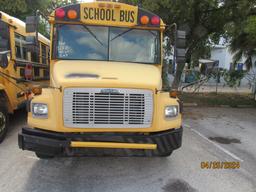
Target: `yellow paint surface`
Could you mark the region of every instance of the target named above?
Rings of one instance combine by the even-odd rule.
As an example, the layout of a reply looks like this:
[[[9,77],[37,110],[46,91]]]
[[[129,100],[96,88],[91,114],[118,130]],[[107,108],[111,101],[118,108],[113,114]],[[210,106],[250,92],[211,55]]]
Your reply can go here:
[[[78,142],[75,141],[71,142],[71,147],[78,148],[114,148],[125,149],[147,149],[154,150],[158,147],[157,146],[156,144],[146,144],[128,143],[122,143],[104,142]]]
[[[92,3],[82,3],[80,8],[81,18],[81,22],[85,23],[86,24],[107,25],[126,26],[133,26],[137,25],[137,23],[138,7],[120,3],[108,2],[96,2]]]
[[[177,129],[181,127],[181,114],[174,118],[166,119],[164,112],[166,106],[173,105],[179,105],[176,99],[169,97],[169,93],[160,91],[162,88],[162,64],[163,58],[161,58],[161,63],[155,65],[149,64],[143,64],[122,62],[104,61],[95,61],[89,60],[85,61],[73,60],[51,60],[51,85],[55,87],[61,87],[61,91],[57,89],[43,89],[42,95],[35,96],[32,102],[35,103],[47,103],[49,112],[47,119],[41,119],[33,118],[30,112],[28,116],[28,123],[31,128],[38,128],[51,131],[68,133],[71,132],[75,133],[94,132],[138,132],[143,133],[158,132],[173,129]],[[63,117],[63,90],[70,87],[79,88],[121,88],[140,89],[151,90],[153,94],[153,113],[151,126],[147,128],[106,128],[81,128],[65,127]],[[68,78],[67,75],[72,73],[91,74],[98,76],[94,78]],[[106,25],[107,21],[95,21],[95,19],[90,20],[83,18],[86,13],[81,13],[81,17],[84,24],[90,24],[98,22],[98,25]],[[119,23],[118,16],[117,13],[114,17],[116,21],[111,23],[111,25],[116,26],[130,25],[131,28],[134,28],[134,23]],[[94,3],[81,3],[81,12],[82,12],[85,7],[89,7],[93,8],[98,7],[100,2]],[[121,4],[120,9],[134,10],[138,7]],[[95,143],[73,143],[73,146],[95,146]],[[164,24],[161,19],[160,29],[161,33],[161,42],[163,39],[163,34]],[[51,28],[53,32],[54,17],[51,17]],[[114,5],[119,3],[106,2]],[[52,31],[51,39],[54,40]],[[162,45],[161,46],[161,52],[163,52]]]

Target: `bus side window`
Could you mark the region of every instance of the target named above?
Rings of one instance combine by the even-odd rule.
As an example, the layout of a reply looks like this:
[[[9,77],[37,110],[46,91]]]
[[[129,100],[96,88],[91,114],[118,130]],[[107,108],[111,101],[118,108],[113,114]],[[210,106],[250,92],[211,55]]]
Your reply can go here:
[[[10,50],[10,33],[8,24],[7,24],[4,22],[0,20],[0,42],[1,46],[0,47],[0,51],[3,51]]]
[[[38,64],[39,60],[38,50],[34,50],[32,51],[31,52],[31,61],[33,62],[37,62]]]
[[[26,44],[25,37],[16,33],[15,34],[15,44],[16,54],[16,58],[26,60],[28,60],[27,49],[25,47],[25,42]]]
[[[40,69],[41,68],[37,67],[32,68],[34,69],[34,76],[36,77],[40,77]]]
[[[42,53],[42,64],[47,64],[47,54],[46,45],[42,44],[41,43]]]
[[[25,69],[24,68],[20,68],[20,76],[21,78],[25,78]]]
[[[43,72],[44,79],[45,78],[49,78],[49,70],[48,69],[44,69]]]
[[[50,63],[50,48],[51,47],[47,46],[47,58],[48,66]]]

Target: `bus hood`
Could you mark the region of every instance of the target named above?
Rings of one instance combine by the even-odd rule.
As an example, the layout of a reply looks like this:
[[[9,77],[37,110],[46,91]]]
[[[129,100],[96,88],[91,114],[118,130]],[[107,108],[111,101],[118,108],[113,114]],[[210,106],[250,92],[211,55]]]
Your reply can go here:
[[[127,63],[123,62],[117,62],[95,61],[85,61],[67,60],[65,61],[58,61],[53,64],[53,82],[55,86],[72,87],[109,87],[132,88],[161,89],[161,71],[157,66],[148,64]]]

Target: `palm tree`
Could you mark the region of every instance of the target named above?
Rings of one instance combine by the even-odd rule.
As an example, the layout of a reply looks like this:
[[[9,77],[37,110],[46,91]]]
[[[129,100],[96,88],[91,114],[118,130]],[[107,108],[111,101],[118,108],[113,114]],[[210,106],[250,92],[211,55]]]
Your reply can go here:
[[[242,25],[234,26],[235,30],[234,28],[231,35],[232,36],[230,44],[230,49],[233,54],[234,52],[234,58],[233,56],[234,63],[238,62],[243,56],[246,58],[245,64],[247,68],[247,70],[251,69],[252,65],[252,57],[256,55],[256,26],[255,28],[256,22],[256,18],[254,15],[253,17],[249,17],[246,21],[244,21]]]

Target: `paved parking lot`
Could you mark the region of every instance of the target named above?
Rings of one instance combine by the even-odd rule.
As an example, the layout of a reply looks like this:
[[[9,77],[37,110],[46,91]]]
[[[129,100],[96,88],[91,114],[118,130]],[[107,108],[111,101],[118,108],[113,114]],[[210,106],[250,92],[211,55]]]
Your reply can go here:
[[[239,192],[243,191],[250,192],[256,192],[256,147],[255,143],[256,129],[256,109],[212,108],[185,108],[184,121],[184,131],[183,144],[182,148],[176,151],[169,158],[115,158],[109,157],[99,158],[59,158],[51,160],[38,160],[33,153],[19,150],[17,144],[17,134],[26,121],[25,112],[21,111],[17,112],[11,119],[11,129],[6,139],[0,146],[0,192],[31,191],[46,192],[57,191],[82,191],[97,192],[101,191],[136,192],[142,191],[167,192],[194,192],[198,191]],[[201,163],[206,161],[231,161],[240,162],[241,168],[233,170],[223,169],[201,169]]]

